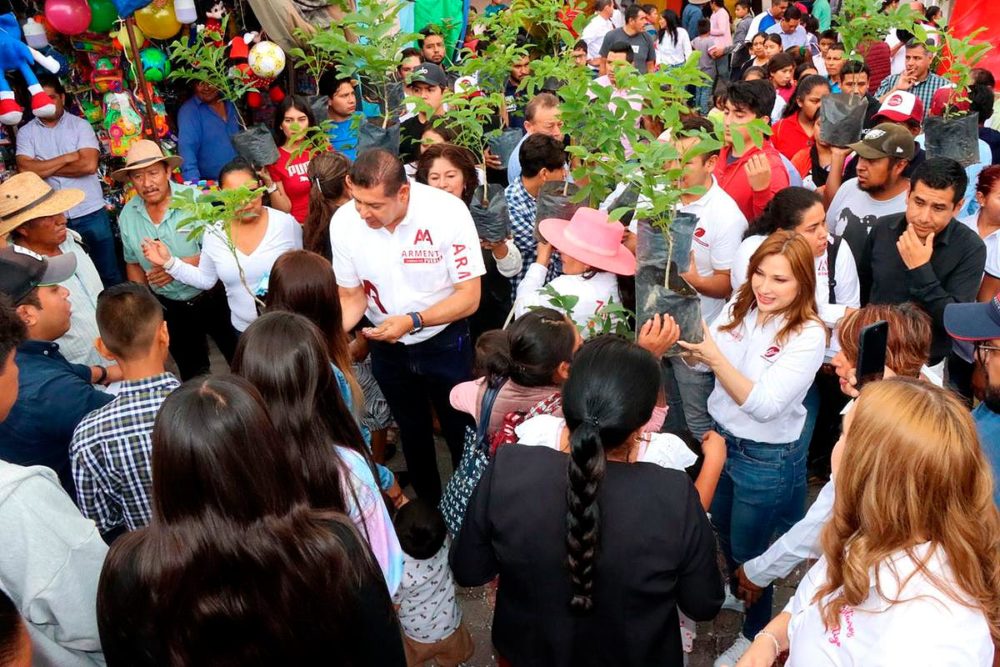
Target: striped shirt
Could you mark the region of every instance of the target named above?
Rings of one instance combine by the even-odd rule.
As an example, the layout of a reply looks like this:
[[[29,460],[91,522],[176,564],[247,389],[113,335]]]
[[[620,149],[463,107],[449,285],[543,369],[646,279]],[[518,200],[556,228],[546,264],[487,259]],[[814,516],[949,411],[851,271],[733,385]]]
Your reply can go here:
[[[120,392],[114,401],[88,414],[75,430],[69,450],[78,503],[83,514],[94,521],[102,534],[124,525],[129,531],[143,527],[150,522],[151,470],[151,435],[155,417],[164,399],[181,384],[171,373],[164,373],[154,376],[122,383]]]

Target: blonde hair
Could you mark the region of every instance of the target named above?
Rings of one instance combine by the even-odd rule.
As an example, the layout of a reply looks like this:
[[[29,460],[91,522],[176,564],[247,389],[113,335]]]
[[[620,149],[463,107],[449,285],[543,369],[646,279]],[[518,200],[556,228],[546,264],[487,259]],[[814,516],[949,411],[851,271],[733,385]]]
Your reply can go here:
[[[839,627],[839,612],[844,605],[859,606],[869,595],[871,569],[876,578],[894,552],[905,551],[917,566],[912,576],[923,575],[941,592],[958,603],[984,612],[994,641],[1000,641],[1000,514],[993,500],[993,478],[970,413],[952,393],[911,378],[899,377],[870,384],[861,391],[846,438],[842,466],[836,477],[836,495],[832,518],[824,528],[820,539],[828,562],[826,582],[819,588],[813,601],[821,604],[821,613],[828,630]],[[950,570],[950,581],[929,571],[928,563],[936,551],[946,557]],[[933,548],[919,558],[914,547],[928,541]],[[891,605],[903,600],[887,598],[878,583],[875,591]],[[900,590],[907,583],[899,580]]]
[[[754,275],[765,258],[772,255],[781,255],[788,260],[792,274],[798,284],[798,292],[792,303],[780,313],[787,318],[786,324],[779,332],[776,338],[777,344],[784,344],[789,336],[800,331],[809,320],[822,324],[818,316],[815,297],[816,279],[814,255],[807,241],[800,235],[793,231],[779,230],[768,236],[751,257],[747,273],[747,279],[741,287],[733,306],[731,322],[721,327],[720,331],[727,332],[736,330],[741,326],[744,320],[757,305],[752,285]]]

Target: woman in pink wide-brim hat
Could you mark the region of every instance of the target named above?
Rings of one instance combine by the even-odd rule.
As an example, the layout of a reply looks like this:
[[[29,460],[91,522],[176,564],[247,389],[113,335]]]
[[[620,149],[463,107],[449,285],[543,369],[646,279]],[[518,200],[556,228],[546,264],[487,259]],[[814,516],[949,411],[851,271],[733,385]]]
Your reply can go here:
[[[610,220],[606,212],[584,207],[578,210],[570,220],[546,219],[539,223],[539,232],[548,242],[539,242],[537,257],[518,287],[514,309],[515,318],[537,306],[553,307],[564,312],[581,328],[582,335],[586,337],[594,331],[602,309],[609,304],[621,302],[616,275],[634,275],[636,268],[636,258],[622,243],[626,228],[619,222]],[[544,282],[553,250],[561,254],[564,272],[545,286]]]

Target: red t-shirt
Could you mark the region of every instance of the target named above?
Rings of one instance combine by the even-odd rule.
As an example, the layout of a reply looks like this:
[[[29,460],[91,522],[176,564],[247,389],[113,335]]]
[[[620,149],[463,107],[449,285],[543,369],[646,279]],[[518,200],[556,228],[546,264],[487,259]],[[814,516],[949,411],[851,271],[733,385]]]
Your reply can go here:
[[[310,183],[307,172],[311,156],[308,152],[303,152],[296,160],[290,160],[291,153],[282,146],[279,150],[280,157],[276,163],[268,167],[269,174],[275,183],[281,183],[285,193],[292,203],[291,214],[300,224],[304,222],[308,214]]]
[[[779,121],[773,128],[772,144],[778,151],[791,160],[799,152],[809,146],[810,138],[803,129],[798,119],[798,112]]]

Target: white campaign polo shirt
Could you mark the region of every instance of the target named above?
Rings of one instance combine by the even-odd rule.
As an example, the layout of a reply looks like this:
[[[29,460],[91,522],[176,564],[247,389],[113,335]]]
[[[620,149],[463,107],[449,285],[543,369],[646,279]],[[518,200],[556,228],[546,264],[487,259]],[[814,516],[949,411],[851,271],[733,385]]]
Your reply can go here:
[[[692,241],[692,249],[698,274],[703,277],[712,276],[715,270],[723,271],[732,269],[734,259],[742,241],[742,237],[748,226],[748,222],[736,203],[719,185],[713,175],[712,186],[698,200],[680,207],[680,211],[695,215],[698,219]],[[712,323],[722,310],[727,300],[699,294],[703,319],[708,323]]]
[[[757,326],[757,309],[751,309],[738,329],[720,333],[719,328],[731,321],[730,313],[735,297],[726,306],[724,312],[709,326],[711,335],[720,350],[739,372],[754,384],[746,401],[741,406],[733,399],[718,380],[707,404],[708,410],[713,419],[733,435],[763,443],[783,444],[796,441],[800,436],[806,419],[806,411],[802,403],[823,361],[826,344],[826,331],[819,322],[810,321],[797,333],[793,333],[780,345],[775,339],[785,322],[784,316],[770,318],[763,326]]]
[[[411,194],[406,216],[393,232],[370,228],[360,216],[353,202],[341,206],[334,215],[330,224],[332,263],[338,285],[345,288],[363,286],[367,299],[366,316],[376,327],[390,316],[422,311],[452,295],[457,284],[486,274],[478,234],[468,209],[460,199],[444,191],[411,181]],[[404,344],[414,344],[430,339],[448,325],[437,325],[399,339]]]

